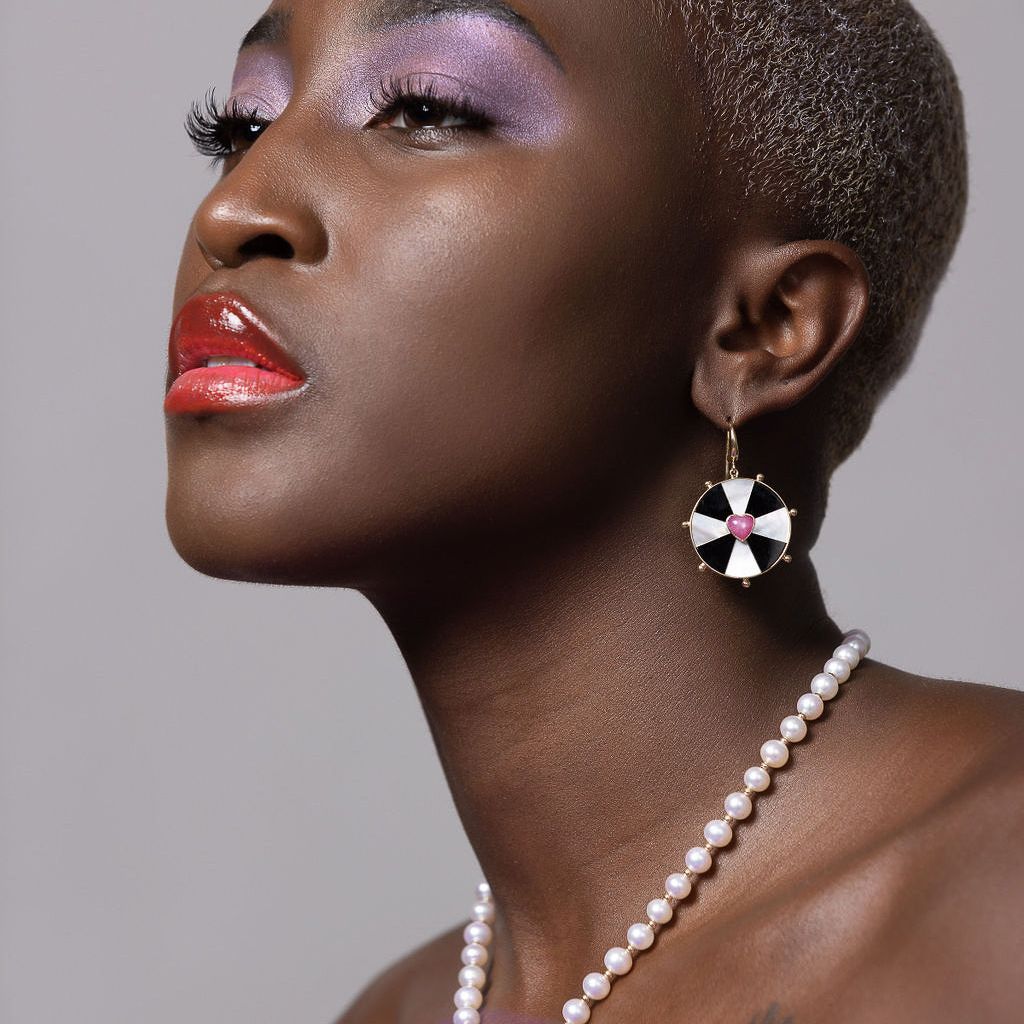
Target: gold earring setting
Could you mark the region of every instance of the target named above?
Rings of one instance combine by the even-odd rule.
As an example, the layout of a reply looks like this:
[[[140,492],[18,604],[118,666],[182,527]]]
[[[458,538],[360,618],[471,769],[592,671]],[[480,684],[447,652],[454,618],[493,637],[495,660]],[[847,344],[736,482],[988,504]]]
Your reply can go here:
[[[683,525],[688,529],[691,541],[700,561],[698,567],[701,572],[709,570],[720,576],[741,580],[743,587],[749,587],[753,578],[764,574],[779,564],[793,561],[788,552],[796,509],[789,508],[777,492],[765,482],[762,473],[750,478],[741,477],[738,470],[739,446],[734,427],[731,422],[726,432],[726,474],[724,479],[716,483],[708,481],[689,518]]]

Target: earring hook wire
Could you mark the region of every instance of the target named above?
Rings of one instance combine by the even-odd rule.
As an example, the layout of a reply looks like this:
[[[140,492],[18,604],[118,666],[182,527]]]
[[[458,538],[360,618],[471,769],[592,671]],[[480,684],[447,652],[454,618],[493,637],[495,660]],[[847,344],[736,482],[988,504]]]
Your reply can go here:
[[[738,464],[739,454],[739,445],[735,429],[731,419],[729,419],[726,434],[726,473],[729,479],[737,479],[739,476]]]

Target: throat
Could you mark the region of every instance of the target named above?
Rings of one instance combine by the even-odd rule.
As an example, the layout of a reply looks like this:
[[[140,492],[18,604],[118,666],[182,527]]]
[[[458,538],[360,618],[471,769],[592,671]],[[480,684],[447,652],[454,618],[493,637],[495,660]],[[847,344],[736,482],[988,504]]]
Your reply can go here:
[[[502,1005],[532,1006],[530,994],[578,988],[577,965],[608,945],[641,910],[689,846],[701,841],[705,822],[723,814],[722,797],[741,786],[744,769],[757,763],[760,744],[776,735],[780,718],[795,711],[794,680],[809,680],[841,638],[825,613],[812,567],[794,565],[761,606],[749,594],[700,577],[682,588],[678,580],[692,567],[680,549],[677,566],[655,542],[601,546],[597,551],[582,549],[564,548],[558,563],[526,564],[470,589],[464,580],[450,597],[433,593],[429,602],[379,602],[410,668],[458,813],[496,901],[495,948],[503,966],[494,983],[512,999]],[[466,879],[467,900],[477,879]]]

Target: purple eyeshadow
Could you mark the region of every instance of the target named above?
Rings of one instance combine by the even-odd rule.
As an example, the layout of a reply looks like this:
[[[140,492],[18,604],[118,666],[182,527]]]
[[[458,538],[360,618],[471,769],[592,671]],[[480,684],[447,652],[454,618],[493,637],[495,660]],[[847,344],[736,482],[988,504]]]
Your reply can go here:
[[[229,99],[236,99],[248,106],[253,104],[261,116],[271,119],[279,117],[283,112],[290,98],[292,90],[292,75],[290,63],[284,55],[260,47],[244,50],[239,56],[234,71]]]
[[[553,140],[566,118],[567,102],[563,75],[538,45],[513,27],[480,14],[466,14],[405,23],[363,40],[339,56],[334,74],[337,80],[335,107],[341,125],[361,129],[376,113],[370,96],[379,96],[383,82],[400,84],[409,75],[417,88],[429,85],[436,100],[466,100],[490,121],[489,133],[518,142],[540,144]],[[231,97],[252,103],[268,120],[282,115],[293,90],[292,68],[285,54],[255,46],[239,55],[232,80]]]
[[[514,28],[486,16],[470,14],[402,24],[361,46],[345,61],[350,73],[340,105],[340,118],[346,125],[361,126],[375,113],[368,96],[378,93],[381,80],[396,79],[399,83],[410,74],[418,86],[430,82],[436,98],[466,98],[495,124],[491,132],[523,143],[543,143],[554,138],[565,117],[564,77],[536,44]]]

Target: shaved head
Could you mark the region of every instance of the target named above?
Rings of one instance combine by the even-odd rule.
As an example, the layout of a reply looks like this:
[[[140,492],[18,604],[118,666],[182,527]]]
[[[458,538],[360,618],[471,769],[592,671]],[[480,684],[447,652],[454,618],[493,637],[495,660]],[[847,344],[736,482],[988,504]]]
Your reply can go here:
[[[772,216],[791,237],[829,238],[849,244],[863,260],[871,280],[872,300],[863,331],[822,389],[844,414],[834,417],[825,443],[827,463],[833,468],[860,443],[877,404],[909,363],[937,285],[945,272],[963,224],[967,193],[966,143],[961,94],[949,58],[923,18],[907,0],[658,0],[662,21],[681,20],[689,75],[695,76],[706,123],[702,144],[709,167],[724,168],[739,220],[753,207]]]

